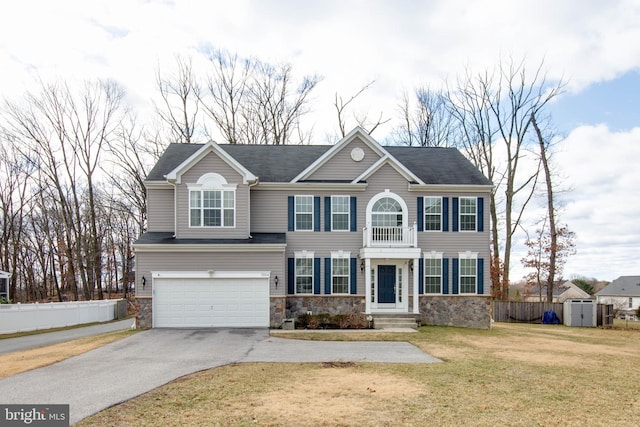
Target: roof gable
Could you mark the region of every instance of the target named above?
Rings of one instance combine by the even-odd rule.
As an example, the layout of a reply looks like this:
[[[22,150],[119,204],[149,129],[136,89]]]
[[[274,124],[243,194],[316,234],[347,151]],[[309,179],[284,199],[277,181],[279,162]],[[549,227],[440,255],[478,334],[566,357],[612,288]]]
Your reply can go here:
[[[211,141],[208,143],[203,145],[168,173],[164,176],[166,180],[180,183],[182,175],[206,156],[210,153],[214,153],[235,170],[243,177],[243,183],[247,183],[256,181],[256,176],[225,151],[220,148],[215,142]]]
[[[312,178],[313,173],[319,170],[322,166],[326,164],[341,151],[355,140],[358,139],[362,141],[375,153],[380,157],[380,160],[373,165],[377,165],[382,161],[390,163],[406,178],[410,181],[425,184],[419,178],[403,165],[399,162],[384,148],[380,145],[366,132],[360,127],[356,127],[330,149],[293,179],[292,182],[299,182]],[[355,183],[360,180],[354,180]]]

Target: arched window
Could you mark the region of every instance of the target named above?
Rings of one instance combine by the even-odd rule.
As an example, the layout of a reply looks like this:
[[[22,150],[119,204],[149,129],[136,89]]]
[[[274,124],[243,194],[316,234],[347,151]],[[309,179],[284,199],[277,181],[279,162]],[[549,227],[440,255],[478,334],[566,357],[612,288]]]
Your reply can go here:
[[[384,197],[374,202],[371,212],[371,225],[375,227],[399,227],[403,226],[403,209],[399,202],[393,198],[389,197]]]

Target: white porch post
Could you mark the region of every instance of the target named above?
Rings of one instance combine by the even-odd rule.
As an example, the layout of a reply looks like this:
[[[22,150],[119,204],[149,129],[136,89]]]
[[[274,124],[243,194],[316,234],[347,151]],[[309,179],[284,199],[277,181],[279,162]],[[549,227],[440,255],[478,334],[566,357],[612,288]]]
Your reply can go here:
[[[413,269],[413,314],[419,314],[419,266],[420,258],[413,258],[413,264],[414,268]]]
[[[365,279],[365,313],[370,315],[371,311],[371,279],[370,258],[364,259],[365,265],[364,275]]]

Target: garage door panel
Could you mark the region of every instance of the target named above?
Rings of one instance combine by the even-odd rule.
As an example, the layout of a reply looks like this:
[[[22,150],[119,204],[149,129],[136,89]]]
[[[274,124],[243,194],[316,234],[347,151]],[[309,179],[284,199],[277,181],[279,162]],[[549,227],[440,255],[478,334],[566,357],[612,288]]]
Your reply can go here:
[[[269,282],[267,277],[257,278],[182,278],[172,279],[154,278],[153,307],[154,327],[267,327],[269,323]]]

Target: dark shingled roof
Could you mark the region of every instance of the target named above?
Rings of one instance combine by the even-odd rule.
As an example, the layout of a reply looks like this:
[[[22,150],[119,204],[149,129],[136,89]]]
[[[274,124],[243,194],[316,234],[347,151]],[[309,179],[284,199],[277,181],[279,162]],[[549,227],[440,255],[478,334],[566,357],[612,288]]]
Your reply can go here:
[[[640,276],[621,276],[613,281],[604,288],[595,294],[597,296],[623,296],[636,297],[640,296]]]
[[[286,233],[252,233],[251,239],[204,239],[200,238],[196,239],[175,239],[173,232],[146,232],[133,244],[137,245],[144,244],[160,244],[179,245],[186,244],[190,245],[199,244],[250,244],[254,245],[265,244],[286,244]]]
[[[236,145],[218,145],[263,182],[289,182],[333,146],[327,145]],[[386,150],[409,170],[427,184],[482,185],[491,185],[490,181],[485,177],[455,148],[385,146]],[[171,144],[147,176],[147,181],[164,181],[164,176],[174,169],[200,148],[203,144]]]

